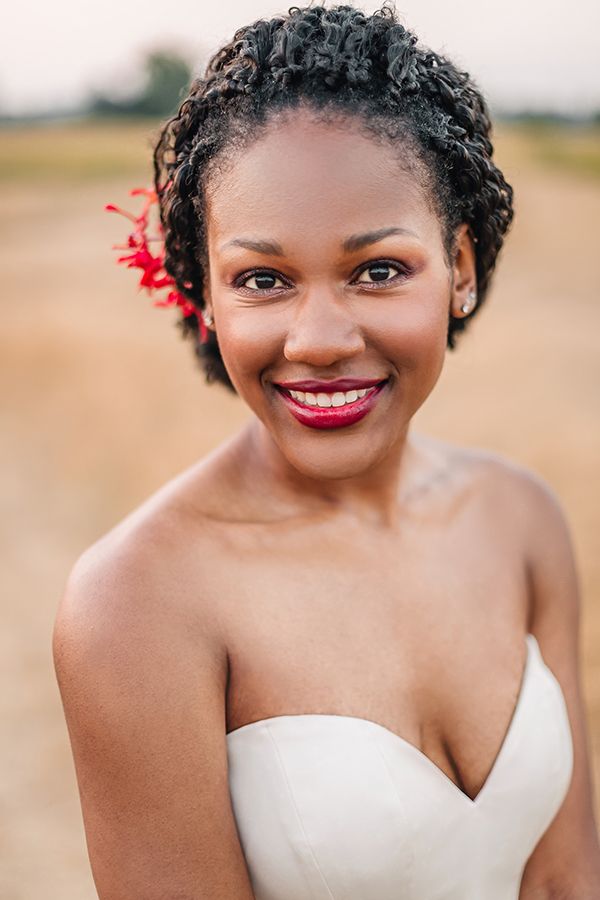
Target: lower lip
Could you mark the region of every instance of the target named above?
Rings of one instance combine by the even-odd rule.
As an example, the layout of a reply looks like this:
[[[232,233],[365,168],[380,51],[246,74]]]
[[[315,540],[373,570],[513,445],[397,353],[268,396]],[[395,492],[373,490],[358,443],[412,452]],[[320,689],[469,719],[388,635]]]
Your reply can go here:
[[[312,428],[323,429],[339,428],[351,425],[365,417],[375,406],[383,389],[387,386],[388,381],[384,381],[363,397],[351,403],[338,407],[327,407],[309,406],[302,404],[280,389],[276,388],[277,392],[295,418],[302,424]]]

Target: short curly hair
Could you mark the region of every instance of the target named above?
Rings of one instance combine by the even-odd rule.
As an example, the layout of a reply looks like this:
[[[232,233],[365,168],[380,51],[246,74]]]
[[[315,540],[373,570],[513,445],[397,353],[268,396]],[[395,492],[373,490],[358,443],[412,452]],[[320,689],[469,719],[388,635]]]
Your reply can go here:
[[[202,76],[194,78],[176,114],[160,127],[153,154],[155,183],[165,241],[165,270],[174,278],[178,290],[202,311],[204,276],[207,266],[205,187],[214,161],[252,141],[253,127],[275,112],[301,104],[357,117],[372,133],[408,149],[429,184],[429,196],[441,220],[446,258],[451,261],[457,225],[467,223],[474,241],[478,303],[469,317],[449,317],[447,346],[454,350],[456,337],[483,303],[503,240],[513,218],[512,189],[492,159],[491,124],[487,103],[470,76],[444,57],[417,44],[417,36],[398,22],[395,8],[385,5],[370,15],[348,5],[291,7],[286,15],[256,21],[235,31],[234,38],[211,57]],[[215,333],[210,330],[207,341],[201,342],[198,316],[194,313],[177,321],[185,337],[192,336],[196,355],[209,382],[219,381],[236,393],[222,360]]]

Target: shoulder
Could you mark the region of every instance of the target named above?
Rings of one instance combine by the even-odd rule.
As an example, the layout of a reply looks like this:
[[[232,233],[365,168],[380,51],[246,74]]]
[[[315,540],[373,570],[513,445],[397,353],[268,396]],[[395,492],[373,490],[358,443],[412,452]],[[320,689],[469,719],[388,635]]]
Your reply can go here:
[[[552,501],[557,502],[556,494],[545,479],[533,470],[497,451],[479,447],[459,444],[420,432],[411,434],[411,439],[416,448],[442,460],[448,466],[462,469],[468,477],[485,480],[490,488],[497,487],[520,493],[524,499],[533,503]]]
[[[223,610],[224,600],[220,577],[231,572],[231,558],[235,551],[231,544],[230,527],[239,507],[239,436],[235,436],[169,480],[90,546],[82,552],[69,573],[55,619],[54,645],[57,650],[71,636],[94,643],[100,653],[118,645],[124,653],[135,654],[135,642],[169,643],[183,652],[195,652],[201,645],[224,665],[227,656]]]
[[[542,476],[532,469],[498,452],[478,447],[469,447],[436,440],[435,444],[446,459],[448,467],[462,472],[463,482],[472,493],[478,493],[488,502],[493,502],[496,511],[510,510],[514,527],[526,526],[526,530],[533,529],[538,533],[546,534],[553,532],[557,540],[568,536],[567,515],[556,489]]]
[[[55,671],[72,739],[80,750],[122,727],[124,754],[137,721],[146,734],[163,734],[169,705],[175,697],[180,704],[198,704],[194,709],[214,726],[215,736],[220,733],[227,678],[227,652],[204,561],[196,558],[195,532],[186,546],[181,516],[174,511],[172,501],[164,497],[139,508],[81,554],[69,572],[55,618],[52,634],[52,652]]]
[[[468,482],[495,534],[509,535],[523,562],[529,588],[531,624],[545,622],[548,630],[569,628],[573,635],[576,631],[580,608],[580,597],[576,553],[568,514],[556,488],[537,472],[497,452],[476,448],[453,447],[453,451],[468,473]]]
[[[533,582],[550,581],[560,572],[565,577],[575,578],[574,548],[566,509],[555,487],[539,473],[501,453],[483,448],[464,446],[426,437],[419,437],[418,441],[431,452],[443,459],[446,469],[455,475],[461,494],[475,503],[480,513],[497,534],[507,534],[518,548]]]
[[[533,570],[546,569],[551,555],[558,564],[572,566],[574,553],[567,512],[556,488],[538,472],[499,453],[478,449],[469,449],[463,451],[476,476],[475,480],[484,487],[485,493],[492,503],[492,511],[505,516],[504,520],[520,538],[528,566]]]
[[[160,648],[168,645],[182,652],[192,652],[200,646],[194,642],[200,628],[204,636],[204,648],[217,656],[224,654],[217,609],[212,597],[209,548],[212,536],[209,520],[190,505],[179,479],[175,479],[155,493],[81,553],[68,574],[54,622],[53,647],[57,663],[68,654],[68,648],[78,646],[81,657],[99,660],[119,652],[124,664],[144,664],[141,646]]]

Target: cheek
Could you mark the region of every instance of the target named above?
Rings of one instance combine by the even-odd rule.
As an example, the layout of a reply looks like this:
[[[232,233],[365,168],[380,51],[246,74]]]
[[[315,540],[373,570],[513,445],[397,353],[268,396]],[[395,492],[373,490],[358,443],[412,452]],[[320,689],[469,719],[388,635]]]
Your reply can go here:
[[[438,372],[445,355],[447,336],[450,299],[447,281],[439,280],[396,299],[385,312],[385,317],[379,317],[378,332],[382,346],[387,346],[390,357],[395,360],[399,368],[406,371],[427,369],[431,367]]]
[[[223,310],[218,322],[218,333],[219,347],[225,367],[240,396],[246,396],[254,390],[260,388],[259,381],[260,373],[280,357],[282,341],[285,332],[285,324],[282,317],[275,315],[273,309],[250,309]]]

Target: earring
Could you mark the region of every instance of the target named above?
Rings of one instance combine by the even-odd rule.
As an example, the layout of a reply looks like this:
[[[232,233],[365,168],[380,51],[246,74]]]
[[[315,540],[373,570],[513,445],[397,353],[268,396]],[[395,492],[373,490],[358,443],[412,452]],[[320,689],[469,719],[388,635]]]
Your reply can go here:
[[[461,307],[461,311],[466,314],[470,312],[474,308],[476,300],[476,294],[472,289],[468,295],[467,301],[464,302]]]
[[[213,323],[213,319],[209,312],[203,310],[202,312],[202,316],[204,323],[208,326],[212,325]]]

